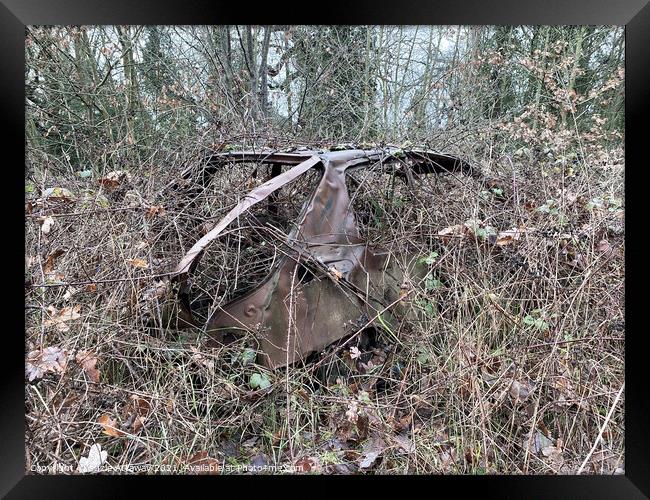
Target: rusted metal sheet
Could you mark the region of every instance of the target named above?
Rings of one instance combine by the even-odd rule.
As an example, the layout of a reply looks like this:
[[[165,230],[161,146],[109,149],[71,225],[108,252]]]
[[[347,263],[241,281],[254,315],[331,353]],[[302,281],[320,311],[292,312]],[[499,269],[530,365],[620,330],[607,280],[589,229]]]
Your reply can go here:
[[[254,162],[294,166],[252,190],[220,221],[187,252],[176,269],[175,278],[180,284],[180,295],[184,315],[191,317],[188,276],[196,266],[205,248],[220,235],[227,226],[250,208],[311,169],[316,168],[323,172],[318,186],[306,202],[286,242],[287,252],[275,265],[268,276],[257,288],[217,310],[208,320],[207,331],[215,342],[222,343],[231,335],[250,331],[262,353],[260,362],[271,368],[285,366],[318,351],[376,318],[383,328],[391,328],[403,275],[384,249],[370,247],[361,237],[346,185],[346,171],[376,164],[399,163],[391,171],[412,183],[414,176],[430,173],[461,172],[476,177],[481,175],[465,162],[453,156],[427,151],[412,150],[404,151],[393,148],[370,150],[271,152],[236,152],[211,155],[198,177],[204,186],[220,166],[227,162]],[[196,174],[190,168],[182,175],[187,178]]]

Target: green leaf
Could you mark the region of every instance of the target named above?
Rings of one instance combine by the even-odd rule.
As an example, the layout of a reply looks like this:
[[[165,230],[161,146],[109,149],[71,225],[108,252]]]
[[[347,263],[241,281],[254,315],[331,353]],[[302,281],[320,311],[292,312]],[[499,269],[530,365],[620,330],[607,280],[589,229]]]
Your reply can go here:
[[[31,183],[27,183],[25,186],[25,193],[33,193],[35,190],[35,188],[33,184]]]
[[[252,374],[249,380],[249,384],[251,388],[255,389],[259,388],[260,389],[265,389],[270,387],[271,383],[266,374],[262,373],[256,373]]]
[[[528,314],[525,318],[524,316],[523,322],[528,325],[534,325],[536,321],[537,320],[533,317],[529,315]]]
[[[473,229],[477,237],[482,240],[487,240],[490,236],[494,236],[497,234],[496,229],[491,226],[488,225],[484,227],[479,227],[478,225]]]
[[[418,363],[419,363],[423,365],[427,364],[429,360],[429,355],[426,351],[422,350],[418,355],[416,359],[417,359]]]
[[[425,282],[425,288],[428,290],[432,290],[436,288],[442,287],[442,283],[440,280],[436,279],[427,279]]]
[[[432,265],[435,261],[438,256],[438,253],[434,251],[425,259],[425,261],[428,265]]]
[[[245,348],[241,356],[242,363],[243,365],[247,365],[252,363],[255,361],[257,354],[255,350],[249,348]]]
[[[549,326],[545,321],[540,318],[536,320],[535,325],[537,328],[543,331],[544,331],[548,330]]]
[[[433,251],[428,256],[419,258],[418,260],[418,264],[423,264],[432,265],[435,261],[437,258],[439,254],[437,252]]]

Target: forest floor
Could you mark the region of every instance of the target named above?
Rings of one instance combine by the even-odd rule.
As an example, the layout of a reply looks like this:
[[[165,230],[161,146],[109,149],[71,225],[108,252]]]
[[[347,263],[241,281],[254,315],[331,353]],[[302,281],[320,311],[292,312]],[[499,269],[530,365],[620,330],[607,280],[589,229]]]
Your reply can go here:
[[[26,184],[26,454],[28,472],[67,472],[94,470],[102,463],[108,472],[193,473],[212,468],[222,473],[537,474],[621,474],[624,469],[624,241],[623,154],[619,149],[595,148],[564,155],[522,148],[514,154],[485,153],[470,160],[493,179],[487,186],[461,176],[429,176],[419,180],[416,194],[387,175],[368,176],[355,195],[355,208],[367,240],[398,255],[415,252],[431,269],[426,281],[416,283],[407,301],[417,313],[399,326],[398,342],[381,331],[346,345],[329,346],[327,363],[304,362],[273,372],[256,365],[246,338],[222,348],[207,348],[202,329],[176,330],[167,306],[172,302],[165,278],[186,250],[205,232],[204,222],[216,223],[255,182],[252,166],[236,166],[219,176],[190,213],[160,190],[181,171],[170,154],[167,163],[150,160],[117,169],[104,165],[80,172],[56,173],[51,165],[41,165]],[[273,242],[248,246],[234,235],[213,244],[204,261],[203,284],[225,297],[263,275],[274,255]],[[308,191],[299,184],[278,201],[288,224]]]

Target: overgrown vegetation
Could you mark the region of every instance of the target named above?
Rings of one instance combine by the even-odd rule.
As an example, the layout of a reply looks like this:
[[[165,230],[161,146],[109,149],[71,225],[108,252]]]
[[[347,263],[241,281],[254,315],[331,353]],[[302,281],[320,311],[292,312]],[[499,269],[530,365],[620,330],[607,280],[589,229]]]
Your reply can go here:
[[[197,472],[197,466],[221,467],[222,472],[252,472],[255,465],[268,472],[514,474],[620,473],[624,468],[624,275],[623,34],[621,28],[586,27],[132,27],[31,27],[26,37],[26,450],[28,471],[92,471],[99,462],[120,472]],[[167,277],[184,252],[264,176],[266,167],[234,165],[224,170],[190,207],[164,188],[207,151],[251,148],[332,147],[342,143],[365,147],[391,143],[400,147],[422,146],[457,154],[482,170],[490,180],[486,185],[461,176],[423,177],[413,192],[402,181],[371,171],[357,172],[349,190],[366,239],[400,257],[414,252],[431,271],[425,279],[404,281],[404,303],[415,310],[392,336],[379,329],[341,341],[313,359],[273,373],[256,365],[247,337],[220,349],[207,348],[201,328],[177,329]],[[256,208],[209,248],[196,279],[208,309],[260,281],[277,257],[282,239],[316,181],[308,176],[282,189],[271,218],[265,204]]]

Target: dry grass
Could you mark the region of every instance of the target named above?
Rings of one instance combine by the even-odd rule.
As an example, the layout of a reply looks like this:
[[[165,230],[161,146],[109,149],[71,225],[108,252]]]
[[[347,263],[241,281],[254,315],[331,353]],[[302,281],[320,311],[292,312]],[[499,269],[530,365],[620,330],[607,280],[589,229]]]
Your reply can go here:
[[[246,338],[222,349],[207,349],[200,329],[178,331],[166,313],[159,283],[196,239],[204,220],[221,217],[246,190],[252,166],[238,166],[221,174],[190,210],[159,191],[179,170],[177,157],[192,158],[192,152],[156,155],[130,171],[134,179],[109,194],[96,180],[51,173],[46,158],[36,158],[35,199],[40,189],[61,185],[76,195],[76,201],[35,206],[26,218],[26,272],[33,285],[26,290],[26,354],[50,346],[67,351],[69,362],[26,383],[27,463],[33,470],[62,465],[73,471],[95,442],[108,452],[108,465],[187,473],[189,464],[218,464],[240,473],[249,465],[292,466],[323,473],[571,474],[579,472],[609,474],[624,468],[624,369],[623,165],[621,151],[585,147],[581,161],[559,165],[534,151],[498,155],[492,147],[476,153],[473,161],[497,181],[489,186],[450,176],[423,179],[415,195],[390,177],[359,172],[365,177],[353,200],[368,241],[389,248],[398,260],[411,253],[430,259],[431,276],[423,282],[411,281],[410,305],[420,312],[400,324],[397,343],[383,331],[360,335],[343,346],[332,346],[320,357],[272,374],[246,360]],[[270,266],[279,246],[277,233],[264,228],[262,206],[208,251],[195,286],[203,289],[205,311],[255,282]],[[306,191],[300,185],[281,200],[280,217],[273,221],[279,231],[287,228]],[[97,359],[99,382],[73,358],[84,349]],[[51,325],[52,311],[79,305],[79,318]],[[509,245],[494,245],[494,233],[522,227],[520,237]],[[440,230],[467,223],[470,229],[456,237],[440,237]],[[259,372],[272,382],[268,389],[251,388],[250,377]],[[49,215],[56,221],[47,235],[42,230],[42,217]],[[118,430],[107,429],[98,422],[108,415]],[[350,358],[350,347],[359,348],[360,358]],[[150,208],[164,205],[164,214]],[[137,268],[140,258],[149,268]]]

